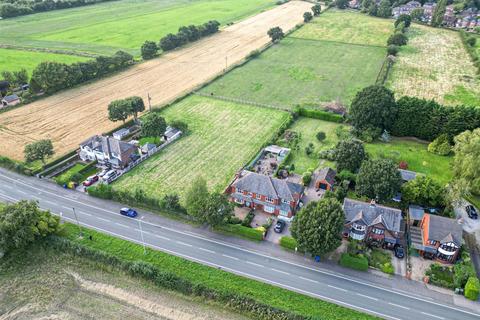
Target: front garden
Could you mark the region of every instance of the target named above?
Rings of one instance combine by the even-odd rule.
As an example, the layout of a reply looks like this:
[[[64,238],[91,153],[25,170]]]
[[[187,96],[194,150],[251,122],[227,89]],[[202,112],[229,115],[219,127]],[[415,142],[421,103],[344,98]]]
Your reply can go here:
[[[392,264],[392,254],[389,252],[380,248],[366,246],[363,242],[359,242],[354,240],[349,240],[346,252],[341,255],[339,262],[339,264],[345,267],[362,271],[367,271],[369,267],[375,269],[377,269],[387,274],[392,275],[394,274],[394,268]]]

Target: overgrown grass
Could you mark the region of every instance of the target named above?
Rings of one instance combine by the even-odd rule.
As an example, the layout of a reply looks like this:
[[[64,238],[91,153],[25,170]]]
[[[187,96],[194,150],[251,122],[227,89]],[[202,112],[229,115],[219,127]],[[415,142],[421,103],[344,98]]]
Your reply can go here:
[[[359,319],[377,319],[365,314],[293,292],[232,274],[192,262],[161,252],[147,249],[147,255],[143,255],[143,246],[90,230],[86,232],[93,235],[94,241],[90,241],[88,237],[78,238],[78,230],[74,225],[66,224],[64,231],[66,238],[92,248],[99,249],[123,259],[130,261],[144,261],[150,263],[164,271],[169,272],[186,279],[196,284],[201,284],[209,288],[244,295],[266,304],[303,315],[307,317],[315,317],[331,319]]]
[[[143,42],[149,40],[157,42],[168,33],[176,33],[180,26],[201,24],[215,19],[224,24],[239,20],[274,6],[275,1],[270,0],[143,0],[123,0],[70,9],[53,11],[0,21],[0,42],[6,44],[85,52],[101,54],[112,54],[120,48],[138,56]]]
[[[170,145],[122,177],[113,184],[114,189],[130,191],[141,189],[145,191],[146,196],[159,198],[166,194],[176,193],[182,196],[196,176],[201,176],[206,179],[209,187],[213,190],[222,191],[234,177],[236,171],[242,168],[274,134],[282,124],[288,122],[290,115],[286,112],[266,109],[226,102],[198,96],[191,96],[161,112],[168,122],[178,120],[186,122],[191,133]]]
[[[391,254],[387,252],[384,250],[377,248],[376,248],[371,249],[371,250],[367,256],[368,260],[369,266],[379,269],[383,272],[389,274],[394,274],[394,269],[392,263],[392,259]]]

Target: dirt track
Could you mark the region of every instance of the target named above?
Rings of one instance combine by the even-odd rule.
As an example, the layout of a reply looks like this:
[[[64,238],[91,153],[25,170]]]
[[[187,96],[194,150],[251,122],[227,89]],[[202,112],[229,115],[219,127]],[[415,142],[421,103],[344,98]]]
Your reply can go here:
[[[252,51],[261,47],[269,42],[268,29],[279,25],[285,32],[303,21],[303,12],[310,10],[311,2],[292,1],[286,4],[262,13],[223,29],[220,33],[202,40],[185,48],[163,55],[159,58],[137,65],[122,73],[94,83],[60,93],[8,112],[0,114],[0,154],[19,160],[23,160],[23,150],[25,145],[39,139],[51,139],[54,145],[57,157],[78,147],[78,144],[92,135],[109,131],[120,124],[110,122],[107,117],[107,105],[113,100],[134,95],[142,96],[147,104],[147,92],[152,97],[152,105],[162,105],[188,92],[219,74],[224,70],[227,61],[228,65],[239,62]]]

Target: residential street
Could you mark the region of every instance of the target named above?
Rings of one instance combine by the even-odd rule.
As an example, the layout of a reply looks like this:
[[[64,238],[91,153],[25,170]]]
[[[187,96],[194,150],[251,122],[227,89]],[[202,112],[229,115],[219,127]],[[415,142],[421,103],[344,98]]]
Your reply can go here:
[[[480,319],[478,303],[472,304],[477,307],[476,311],[455,306],[451,295],[430,291],[423,284],[406,280],[400,277],[389,279],[345,269],[326,263],[315,263],[311,260],[285,251],[271,243],[257,243],[215,234],[204,228],[188,225],[139,210],[140,216],[134,220],[118,214],[121,204],[90,197],[82,193],[64,189],[48,182],[36,178],[23,176],[0,169],[0,201],[14,202],[23,199],[38,200],[42,209],[49,209],[70,222],[76,223],[73,207],[81,225],[131,241],[142,243],[141,229],[146,246],[194,261],[304,294],[388,319],[432,319],[457,320]]]

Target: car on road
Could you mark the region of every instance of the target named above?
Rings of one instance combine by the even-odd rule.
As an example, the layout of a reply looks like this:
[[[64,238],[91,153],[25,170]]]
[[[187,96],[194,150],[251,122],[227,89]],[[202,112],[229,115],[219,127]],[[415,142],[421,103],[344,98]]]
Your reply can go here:
[[[405,255],[405,251],[403,247],[404,246],[398,245],[396,247],[395,245],[394,251],[395,257],[400,258],[398,259],[403,259]]]
[[[99,177],[96,175],[91,175],[93,176],[89,176],[83,183],[83,186],[90,186],[92,185],[99,180]]]
[[[469,218],[474,219],[478,219],[478,213],[474,206],[472,205],[467,205],[465,208],[465,209],[467,213]]]
[[[133,218],[137,216],[138,215],[137,211],[131,208],[121,208],[120,210],[120,214],[125,216]]]
[[[277,233],[282,233],[286,225],[286,222],[282,220],[277,220],[277,221],[274,227],[274,231]]]

